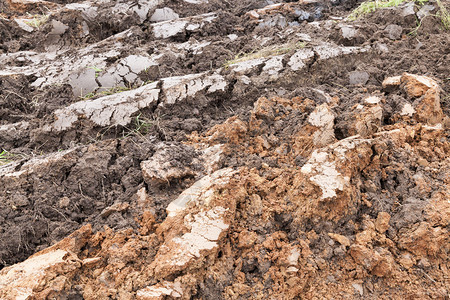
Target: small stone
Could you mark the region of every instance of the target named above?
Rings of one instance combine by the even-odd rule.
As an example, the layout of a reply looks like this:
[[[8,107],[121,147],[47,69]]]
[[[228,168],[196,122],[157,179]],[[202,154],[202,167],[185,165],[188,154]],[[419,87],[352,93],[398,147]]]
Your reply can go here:
[[[369,79],[369,75],[367,72],[361,71],[353,71],[349,73],[349,84],[352,85],[362,85],[366,84]]]
[[[417,17],[421,20],[425,17],[431,15],[432,11],[436,9],[435,8],[433,5],[425,5],[420,8],[420,10],[416,13]]]
[[[365,98],[364,102],[368,104],[377,104],[382,100],[377,96],[371,96],[366,98]]]
[[[377,43],[376,45],[376,49],[382,53],[389,53],[389,49],[387,45],[382,43]]]
[[[87,267],[91,268],[103,259],[100,257],[94,257],[92,258],[87,258],[82,261],[82,265],[85,267]]]
[[[385,89],[391,89],[400,85],[401,83],[401,76],[397,76],[393,77],[389,77],[384,80],[382,84],[382,87]]]
[[[415,109],[413,107],[410,103],[406,103],[403,107],[401,113],[400,111],[400,115],[404,116],[408,116],[412,117],[415,112]]]
[[[355,290],[361,295],[359,296],[363,296],[364,292],[363,287],[361,284],[357,283],[353,283],[352,285]]]
[[[246,15],[253,19],[259,19],[260,15],[255,11],[253,10],[248,12],[247,11]]]
[[[392,40],[396,40],[400,39],[403,31],[403,28],[400,26],[392,24],[390,24],[385,28],[385,32],[388,38]]]
[[[414,10],[415,4],[414,2],[410,2],[406,4],[402,11],[402,17],[413,16],[415,16],[415,12]]]
[[[391,217],[388,213],[384,212],[379,212],[377,218],[375,222],[375,227],[378,232],[382,234],[385,233],[389,226],[389,222]]]
[[[305,20],[309,20],[311,18],[311,14],[309,12],[302,10],[296,9],[294,12],[294,14],[299,18],[297,19],[301,22]]]
[[[300,257],[300,250],[297,248],[293,248],[291,251],[291,253],[288,258],[289,265],[292,266],[296,266],[298,265],[298,261]]]
[[[171,9],[172,8],[165,7],[161,9],[156,9],[153,15],[151,16],[150,21],[155,22],[159,22],[172,20],[180,18],[178,17],[180,16]]]
[[[70,27],[61,22],[56,20],[52,20],[51,25],[52,23],[53,28],[49,34],[52,35],[61,35],[65,33],[65,31]]]
[[[232,41],[236,40],[238,37],[238,35],[234,34],[229,34],[227,37]]]
[[[341,33],[343,37],[344,38],[350,40],[356,37],[358,33],[358,31],[352,26],[346,25],[341,27]]]

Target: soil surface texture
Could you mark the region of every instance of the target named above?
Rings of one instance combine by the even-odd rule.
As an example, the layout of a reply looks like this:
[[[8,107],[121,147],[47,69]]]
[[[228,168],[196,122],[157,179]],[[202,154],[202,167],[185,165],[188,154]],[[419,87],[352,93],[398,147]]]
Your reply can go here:
[[[244,0],[113,0],[0,0],[0,299],[450,299],[450,27],[450,1],[405,2],[396,7],[380,8],[355,20],[348,17],[362,2],[353,0],[312,0],[290,1]]]

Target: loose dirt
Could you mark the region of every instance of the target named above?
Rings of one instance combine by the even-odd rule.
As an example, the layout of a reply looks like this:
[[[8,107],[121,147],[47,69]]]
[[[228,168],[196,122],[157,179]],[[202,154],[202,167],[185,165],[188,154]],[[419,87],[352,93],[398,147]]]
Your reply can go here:
[[[381,9],[353,22],[345,19],[360,3],[356,1],[223,1],[209,0],[157,1],[42,1],[8,0],[0,2],[0,213],[0,299],[445,299],[449,298],[450,150],[450,35],[441,22],[439,5],[434,1]]]

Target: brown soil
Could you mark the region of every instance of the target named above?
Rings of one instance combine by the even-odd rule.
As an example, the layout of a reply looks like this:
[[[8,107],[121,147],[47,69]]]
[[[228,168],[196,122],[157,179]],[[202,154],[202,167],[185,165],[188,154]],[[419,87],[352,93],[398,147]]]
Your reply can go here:
[[[354,22],[344,20],[358,1],[155,1],[72,1],[41,1],[7,0],[0,3],[0,154],[0,203],[0,299],[120,299],[449,299],[450,151],[450,34],[442,25],[435,1],[428,2],[431,14],[421,18],[420,6],[408,4],[395,8],[382,9]],[[278,49],[255,60],[232,61],[261,49]],[[154,85],[157,101],[145,106],[145,88]],[[93,86],[91,97],[81,98],[75,91]],[[109,92],[110,77],[126,92]],[[191,199],[175,212],[171,209],[185,197]],[[156,20],[163,12],[173,21]],[[55,124],[67,121],[69,125],[59,130]],[[302,57],[300,67],[295,67],[296,56]],[[101,116],[116,108],[109,118]],[[31,26],[38,18],[43,24]]]

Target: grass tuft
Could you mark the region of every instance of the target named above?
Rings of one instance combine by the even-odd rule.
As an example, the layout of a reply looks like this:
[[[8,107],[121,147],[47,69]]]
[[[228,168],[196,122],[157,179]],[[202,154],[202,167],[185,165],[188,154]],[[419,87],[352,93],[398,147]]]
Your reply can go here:
[[[347,18],[347,20],[352,21],[356,20],[381,8],[394,7],[398,6],[403,3],[406,2],[410,2],[412,1],[404,0],[394,0],[382,1],[376,0],[374,1],[368,1],[361,3],[359,7],[358,7],[354,10],[352,12]],[[423,5],[425,3],[429,1],[427,0],[416,0],[415,2],[419,4],[419,5]]]
[[[446,8],[440,0],[436,0],[439,7],[438,17],[440,18],[443,26],[445,30],[450,30],[450,14]]]
[[[15,156],[9,152],[5,150],[3,150],[0,154],[0,166],[2,166],[7,164],[13,161],[13,159],[11,159]]]
[[[128,131],[128,132],[123,134],[123,138],[125,138],[133,135],[140,136],[145,136],[154,125],[153,121],[147,118],[143,117],[142,117],[140,113],[139,115],[135,117],[134,124],[135,129],[129,130]]]
[[[35,28],[39,28],[47,22],[49,18],[49,15],[32,15],[32,19],[30,20],[24,21],[26,24],[30,26]]]

